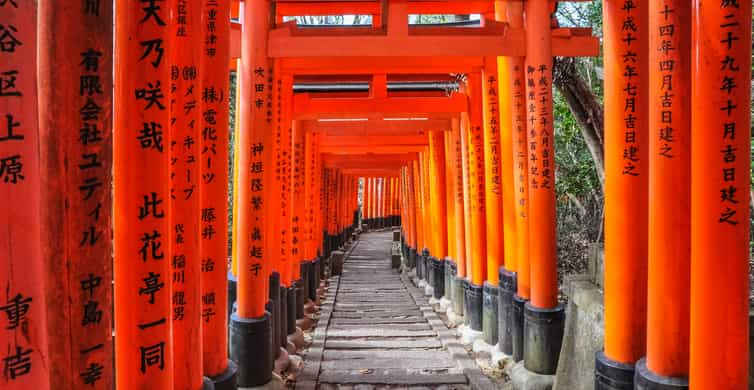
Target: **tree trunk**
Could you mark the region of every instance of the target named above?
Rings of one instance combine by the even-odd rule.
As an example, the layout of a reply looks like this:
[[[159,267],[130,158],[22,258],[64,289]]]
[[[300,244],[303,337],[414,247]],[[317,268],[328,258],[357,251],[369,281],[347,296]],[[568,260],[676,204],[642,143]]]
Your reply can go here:
[[[580,126],[581,133],[592,156],[600,183],[604,194],[604,154],[603,150],[604,134],[604,119],[603,108],[592,91],[590,87],[577,71],[574,57],[556,57],[554,61],[553,74],[553,82],[557,89],[562,94]]]

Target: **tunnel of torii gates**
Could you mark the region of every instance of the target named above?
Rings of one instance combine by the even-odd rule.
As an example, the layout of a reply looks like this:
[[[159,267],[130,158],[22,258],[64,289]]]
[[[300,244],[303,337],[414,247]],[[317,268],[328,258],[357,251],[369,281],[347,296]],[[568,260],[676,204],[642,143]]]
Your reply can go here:
[[[552,56],[598,56],[600,43],[587,28],[560,28],[553,15],[557,3],[539,0],[461,1],[116,0],[112,1],[0,0],[0,286],[0,352],[3,389],[181,389],[253,387],[270,381],[273,361],[316,293],[329,253],[345,244],[357,227],[401,226],[404,266],[428,281],[436,297],[446,296],[471,329],[537,374],[554,373],[563,333],[564,313],[557,287],[552,77]],[[596,356],[595,384],[600,389],[656,388],[746,389],[748,377],[748,304],[751,33],[751,0],[604,0],[605,177],[605,349]],[[229,72],[235,72],[238,82],[234,156],[232,257],[228,246]],[[285,15],[372,15],[372,24],[359,27],[299,27]],[[408,25],[409,14],[481,14],[477,25]],[[448,289],[442,284],[447,271],[453,280]]]

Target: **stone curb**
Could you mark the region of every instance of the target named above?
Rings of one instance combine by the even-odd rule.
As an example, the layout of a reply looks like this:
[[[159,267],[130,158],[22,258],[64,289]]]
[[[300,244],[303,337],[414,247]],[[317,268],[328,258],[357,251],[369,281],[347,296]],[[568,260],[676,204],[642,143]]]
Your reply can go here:
[[[433,330],[437,333],[443,346],[445,346],[453,359],[469,380],[470,389],[486,390],[495,389],[496,387],[490,379],[484,374],[476,363],[468,354],[455,337],[450,329],[448,329],[430,305],[427,298],[410,282],[405,273],[400,273],[401,280],[407,289],[412,298],[421,311]]]
[[[340,284],[340,276],[335,276],[330,279],[330,287],[326,293],[325,298],[320,313],[320,317],[315,328],[312,341],[305,356],[304,369],[296,382],[295,390],[316,390],[317,383],[323,356],[327,332],[330,322]],[[349,249],[345,256],[344,263],[359,243],[358,239]]]

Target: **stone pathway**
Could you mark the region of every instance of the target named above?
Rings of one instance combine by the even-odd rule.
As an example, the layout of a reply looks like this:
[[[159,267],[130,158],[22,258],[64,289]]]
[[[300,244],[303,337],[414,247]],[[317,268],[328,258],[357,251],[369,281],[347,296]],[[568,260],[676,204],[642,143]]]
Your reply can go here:
[[[389,232],[365,233],[346,259],[342,276],[333,278],[322,308],[321,316],[313,337],[313,343],[305,358],[305,369],[298,381],[296,389],[348,389],[361,390],[384,389],[493,389],[492,385],[432,310],[424,296],[402,275],[390,268],[391,240],[393,235]]]

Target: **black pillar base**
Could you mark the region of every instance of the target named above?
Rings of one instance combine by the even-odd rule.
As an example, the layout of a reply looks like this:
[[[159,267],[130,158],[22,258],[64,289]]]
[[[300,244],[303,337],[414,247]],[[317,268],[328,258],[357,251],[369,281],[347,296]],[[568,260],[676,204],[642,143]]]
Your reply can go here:
[[[272,311],[269,312],[272,314],[271,324],[272,322],[272,339],[274,355],[276,359],[279,355],[279,350],[281,335],[282,326],[281,299],[280,292],[281,288],[280,281],[280,275],[276,272],[271,272],[269,279],[269,297],[272,304]]]
[[[316,301],[316,293],[318,286],[317,280],[319,272],[318,265],[318,260],[316,259],[309,263],[309,268],[307,288],[308,288],[307,292],[307,296],[311,301]]]
[[[408,253],[409,253],[408,260],[408,266],[410,269],[417,268],[417,250],[414,248],[409,248]]]
[[[687,390],[689,387],[687,378],[675,377],[669,377],[658,375],[649,370],[646,364],[646,358],[642,358],[637,363],[635,368],[634,385],[634,390]]]
[[[286,336],[296,333],[296,324],[298,305],[297,300],[298,289],[295,284],[287,289],[287,329]],[[300,310],[303,312],[303,305]],[[286,346],[287,344],[287,336],[286,338]]]
[[[465,280],[463,277],[459,277],[455,273],[452,278],[452,282],[453,286],[451,290],[452,309],[454,313],[463,317],[464,311],[465,283],[464,285]]]
[[[465,307],[464,314],[465,318],[468,318],[470,328],[475,331],[483,332],[483,287],[469,282],[466,287],[464,301]]]
[[[304,305],[306,301],[306,295],[305,284],[304,279],[302,274],[302,279],[297,280],[295,284],[296,291],[295,304],[295,320],[302,319],[305,314],[304,309]]]
[[[449,257],[444,260],[445,267],[444,268],[444,278],[443,282],[444,288],[443,295],[446,299],[450,300],[452,296],[452,290],[453,286],[452,279],[454,275],[454,272],[456,265]]]
[[[522,298],[517,295],[513,295],[513,303],[512,310],[513,308],[512,334],[512,347],[513,351],[512,356],[514,361],[517,362],[523,360],[524,350],[524,308],[528,300]]]
[[[487,344],[495,346],[498,342],[498,308],[499,290],[496,285],[485,282],[483,285],[483,307],[482,316],[483,339]]]
[[[227,367],[225,371],[219,375],[208,378],[213,382],[215,390],[237,390],[238,386],[238,367],[235,362],[229,359],[227,363]]]
[[[288,287],[280,285],[280,319],[278,333],[279,340],[278,345],[284,349],[286,349],[287,345],[287,341],[288,307]]]
[[[467,313],[466,291],[468,290],[470,282],[467,279],[463,278],[460,281],[460,287],[462,291],[459,293],[463,295],[461,302],[463,306],[462,312],[464,319],[464,325],[469,326],[470,324],[470,317]]]
[[[213,382],[210,378],[206,377],[203,377],[202,390],[215,390],[215,386]]]
[[[433,295],[435,299],[441,299],[445,294],[445,261],[441,259],[432,258],[432,271],[434,275],[433,279],[432,289],[433,287]]]
[[[270,358],[272,346],[271,337],[272,330],[270,313],[265,313],[264,317],[247,319],[238,317],[237,314],[232,314],[230,322],[230,357],[238,366],[238,387],[252,387],[264,385],[272,379],[273,362]]]
[[[237,279],[230,270],[227,275],[228,281],[227,288],[227,292],[228,306],[227,304],[228,312],[228,320],[233,312],[233,307],[237,299]]]
[[[553,308],[546,309],[534,307],[530,302],[525,305],[524,318],[524,360],[526,369],[535,373],[545,375],[554,375],[556,371],[565,327],[565,306],[560,304]]]
[[[596,352],[595,371],[595,390],[634,390],[634,381],[635,369],[634,365],[617,362],[610,359],[605,356],[603,351]]]
[[[500,351],[509,356],[513,356],[513,297],[517,290],[517,276],[515,272],[509,271],[502,267],[499,268],[499,285],[498,308],[498,347]]]
[[[270,316],[270,325],[271,329],[270,334],[270,341],[271,345],[269,351],[269,356],[270,364],[274,366],[274,363],[278,356],[279,355],[280,349],[272,345],[274,337],[275,322],[275,318],[273,314],[275,310],[275,305],[273,301],[269,300],[265,305],[265,310]]]

